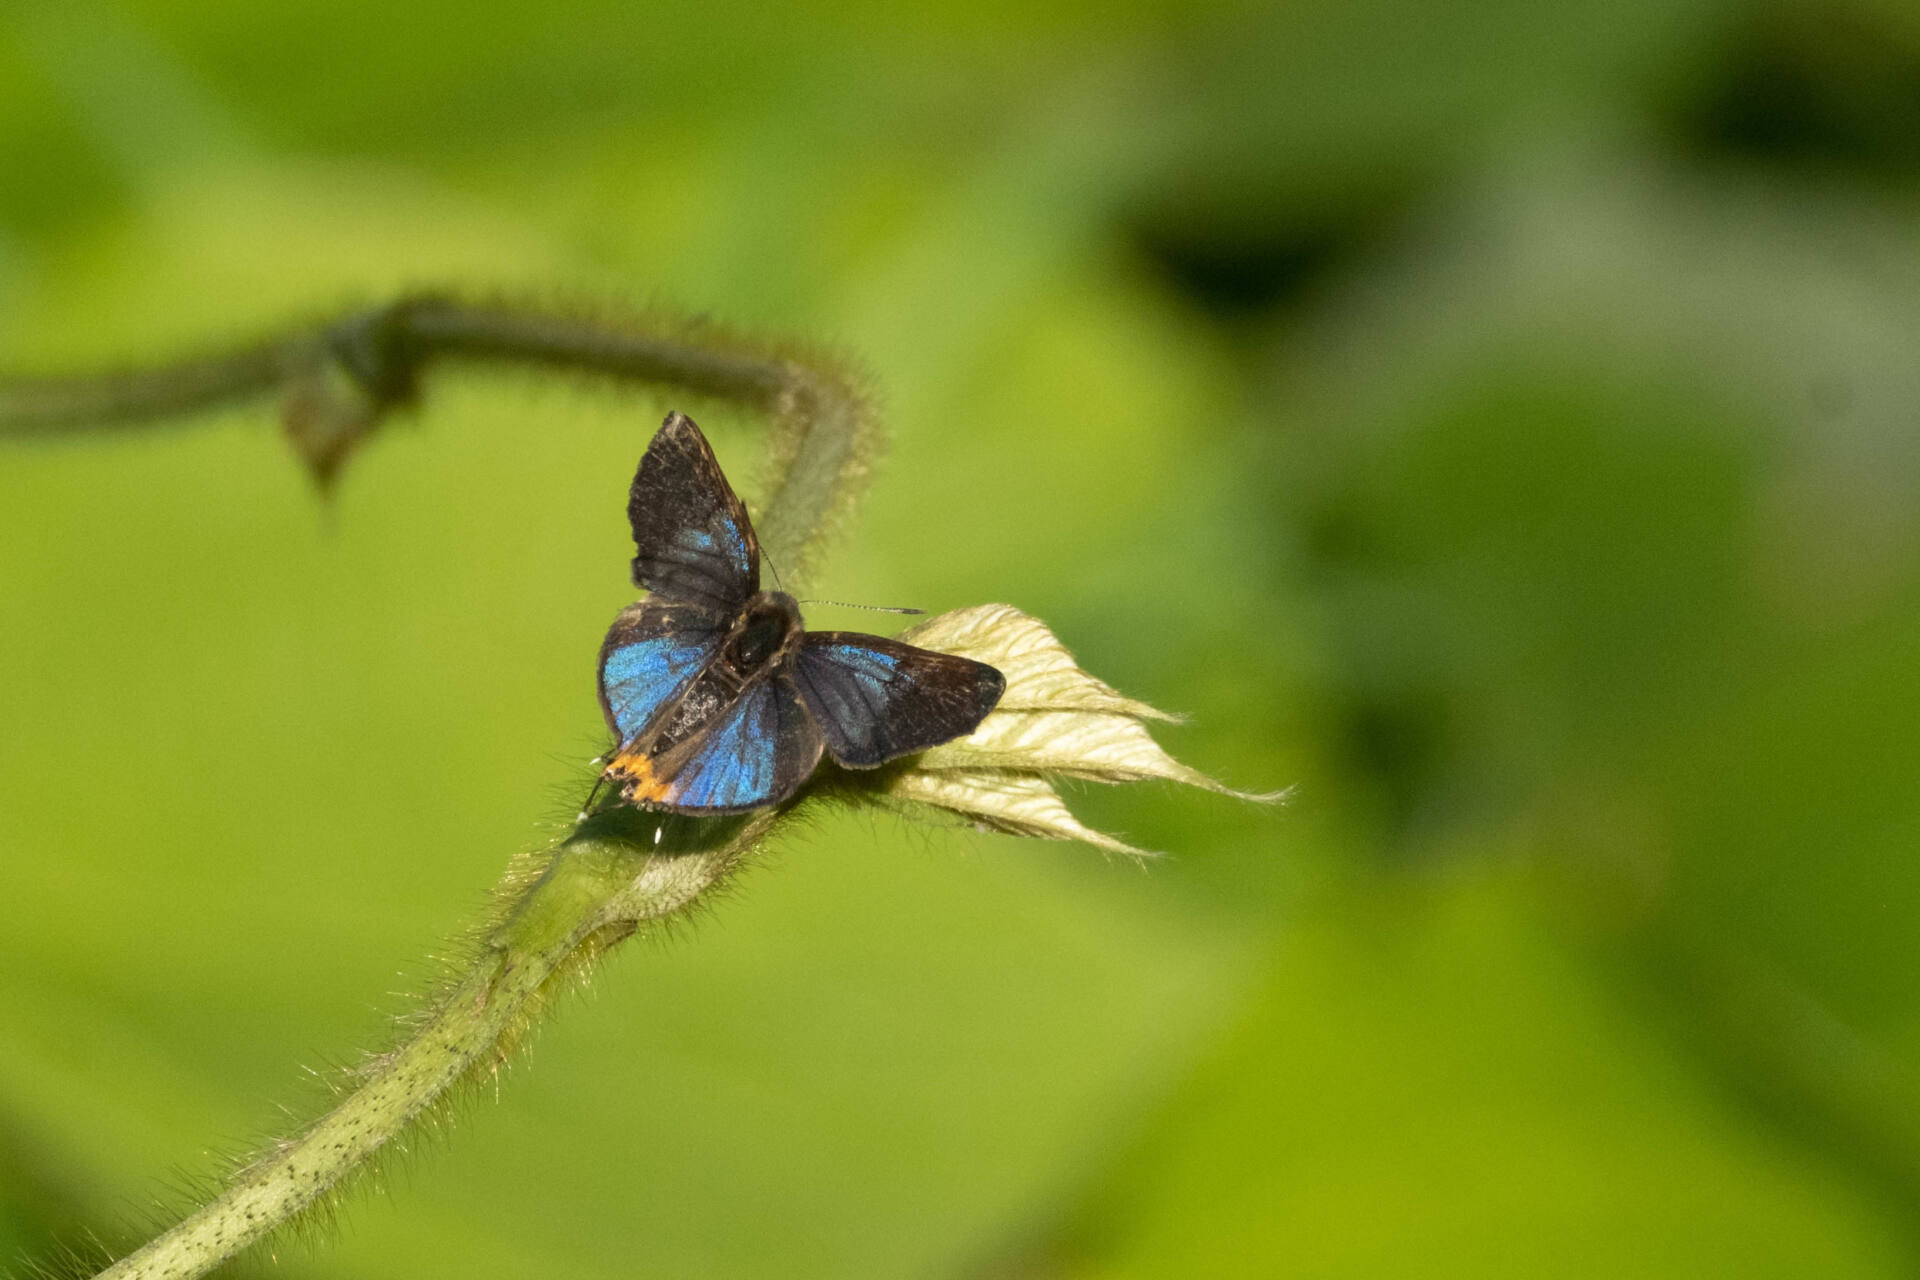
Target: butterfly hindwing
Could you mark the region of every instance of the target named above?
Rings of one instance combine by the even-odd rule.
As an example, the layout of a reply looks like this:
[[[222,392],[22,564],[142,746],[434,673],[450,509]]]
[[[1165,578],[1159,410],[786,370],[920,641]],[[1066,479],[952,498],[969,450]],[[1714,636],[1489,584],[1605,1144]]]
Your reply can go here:
[[[769,675],[752,682],[729,703],[717,706],[706,719],[685,728],[685,736],[663,750],[653,750],[659,741],[632,743],[613,758],[606,772],[621,785],[626,799],[641,806],[693,813],[742,812],[782,802],[812,773],[822,751],[822,733],[806,712],[790,680]]]
[[[628,516],[637,550],[632,566],[634,583],[658,596],[698,604],[730,616],[759,589],[759,550],[744,506],[727,482],[707,441],[692,420],[677,412],[669,416],[648,447],[629,491]]]
[[[601,649],[599,680],[600,701],[607,721],[623,746],[633,741],[656,721],[712,662],[727,637],[729,623],[700,607],[655,597],[625,611],[610,630]]]
[[[972,732],[1004,693],[1004,677],[993,667],[966,658],[924,650],[897,641],[857,633],[808,632],[794,661],[793,678],[803,701],[823,732],[827,749],[841,765],[867,769]]]

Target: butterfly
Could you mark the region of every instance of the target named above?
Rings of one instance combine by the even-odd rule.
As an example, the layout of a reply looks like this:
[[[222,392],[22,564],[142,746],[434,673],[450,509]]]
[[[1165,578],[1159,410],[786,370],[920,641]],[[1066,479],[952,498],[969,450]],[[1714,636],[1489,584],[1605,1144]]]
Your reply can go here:
[[[630,805],[691,814],[739,813],[784,802],[812,775],[824,751],[843,767],[866,770],[972,732],[1005,692],[1004,676],[990,665],[866,634],[805,630],[797,601],[782,591],[760,589],[759,546],[745,509],[725,478],[707,441],[690,417],[671,413],[646,449],[629,492],[628,516],[637,550],[632,563],[633,582],[650,594],[618,615],[599,652],[599,693],[603,714],[620,745],[602,774]]]

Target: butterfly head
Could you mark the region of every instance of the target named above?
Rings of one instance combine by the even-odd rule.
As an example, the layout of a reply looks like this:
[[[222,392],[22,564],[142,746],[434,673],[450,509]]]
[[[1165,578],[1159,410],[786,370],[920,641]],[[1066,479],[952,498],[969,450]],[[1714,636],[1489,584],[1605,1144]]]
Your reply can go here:
[[[721,659],[728,669],[743,680],[768,666],[782,664],[800,644],[805,632],[796,600],[782,591],[762,591],[753,596],[739,612],[721,649]]]

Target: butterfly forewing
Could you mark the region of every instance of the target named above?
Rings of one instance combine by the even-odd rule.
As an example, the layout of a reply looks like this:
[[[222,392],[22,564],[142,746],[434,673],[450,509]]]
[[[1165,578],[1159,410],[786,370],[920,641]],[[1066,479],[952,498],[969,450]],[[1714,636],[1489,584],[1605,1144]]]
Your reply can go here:
[[[759,588],[758,547],[744,507],[725,479],[710,446],[692,420],[678,413],[671,415],[648,447],[629,491],[628,515],[638,553],[632,562],[634,583],[661,597],[703,605],[730,618]]]
[[[920,649],[897,641],[855,633],[808,632],[794,662],[793,677],[806,706],[820,725],[828,750],[841,765],[867,769],[972,732],[1004,693],[1004,678],[996,668],[965,658]]]

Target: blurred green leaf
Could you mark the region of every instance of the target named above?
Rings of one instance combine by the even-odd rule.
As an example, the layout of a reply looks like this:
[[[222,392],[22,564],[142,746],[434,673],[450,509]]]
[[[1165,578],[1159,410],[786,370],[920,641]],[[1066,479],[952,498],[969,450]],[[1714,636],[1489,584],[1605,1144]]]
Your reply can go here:
[[[1844,1182],[1794,1144],[1756,1132],[1687,1056],[1646,1040],[1638,1012],[1545,930],[1527,903],[1529,886],[1506,876],[1460,880],[1341,904],[1288,932],[1249,1015],[1171,1104],[1077,1235],[1040,1273],[1079,1276],[1541,1276],[1888,1276],[1903,1273],[1904,1240],[1854,1199]]]

